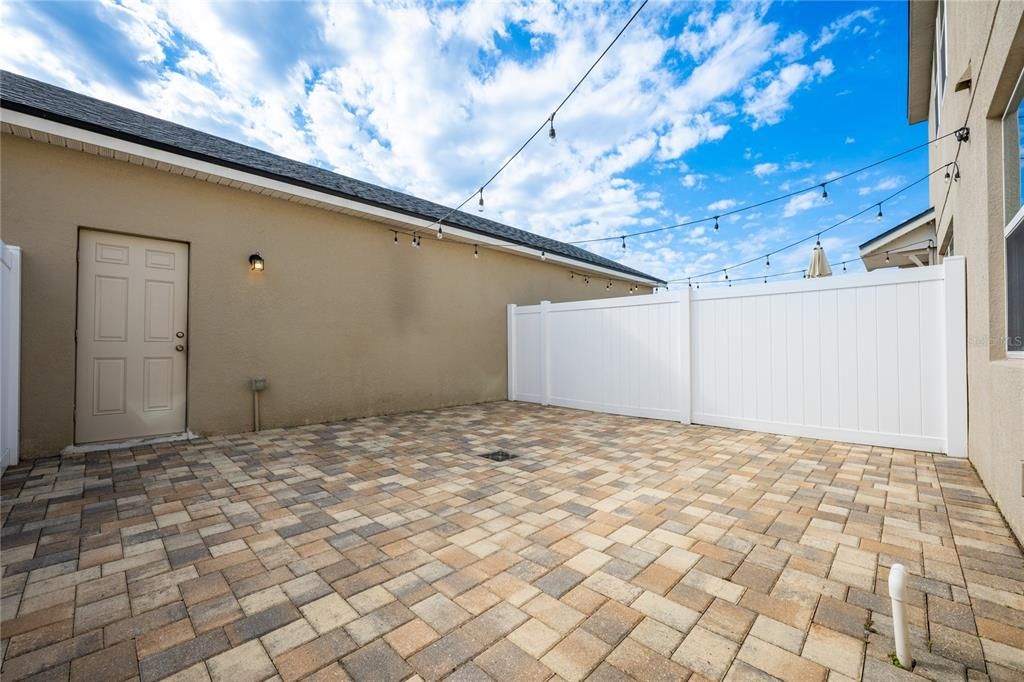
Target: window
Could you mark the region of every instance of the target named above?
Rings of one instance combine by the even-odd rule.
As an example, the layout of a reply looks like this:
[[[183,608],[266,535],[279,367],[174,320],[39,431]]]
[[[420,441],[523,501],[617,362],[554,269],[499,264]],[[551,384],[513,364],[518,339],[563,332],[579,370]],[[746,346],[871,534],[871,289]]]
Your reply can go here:
[[[1004,213],[1005,217],[1004,240],[1006,295],[1006,349],[1010,357],[1024,358],[1024,171],[1024,110],[1020,107],[1024,92],[1024,72],[1022,72],[1003,118],[1004,196]]]

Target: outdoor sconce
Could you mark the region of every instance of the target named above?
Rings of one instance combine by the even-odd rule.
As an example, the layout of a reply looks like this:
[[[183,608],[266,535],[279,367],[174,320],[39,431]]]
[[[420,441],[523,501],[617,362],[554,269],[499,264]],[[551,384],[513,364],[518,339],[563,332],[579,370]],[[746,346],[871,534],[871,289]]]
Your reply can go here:
[[[249,256],[249,260],[250,266],[252,271],[256,272],[260,272],[264,271],[265,267],[265,263],[263,257],[259,253],[255,253]]]

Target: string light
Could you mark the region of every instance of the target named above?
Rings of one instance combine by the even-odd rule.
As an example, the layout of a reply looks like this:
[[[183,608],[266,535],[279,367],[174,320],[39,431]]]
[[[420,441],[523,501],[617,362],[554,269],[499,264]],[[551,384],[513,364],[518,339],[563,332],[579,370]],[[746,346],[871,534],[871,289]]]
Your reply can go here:
[[[727,280],[729,280],[729,276],[727,270],[728,269],[723,269],[722,271],[724,275],[724,279]]]
[[[885,261],[886,263],[890,263],[890,260],[889,253],[887,250],[885,253]]]
[[[398,231],[393,231],[394,233],[394,243],[396,246],[399,242],[399,235]]]
[[[575,276],[575,273],[572,271],[570,271],[570,279],[573,280],[574,280]]]
[[[546,260],[547,255],[545,250],[542,250],[541,253],[540,258],[541,256],[541,260]]]
[[[828,199],[828,194],[826,186],[826,182],[821,184],[822,192],[821,197],[824,201]]]
[[[625,237],[624,235],[621,239],[622,239],[621,246],[624,251],[626,248],[626,244]]]
[[[484,212],[484,203],[483,186],[479,191],[478,212]]]
[[[554,142],[555,136],[553,122],[555,116],[560,110],[579,89],[593,71],[617,42],[650,0],[643,0],[619,31],[568,93],[554,109],[551,114],[487,180],[481,185],[479,190],[470,195],[455,207],[451,208],[440,218],[433,222],[440,224],[460,210],[479,192],[479,210],[483,212],[483,189],[489,186],[525,149],[547,126],[549,138]]]
[[[877,221],[881,222],[883,218],[882,205],[880,202],[878,205],[878,212],[876,218]]]
[[[610,290],[612,286],[612,281],[609,280],[606,286],[606,290]]]
[[[585,276],[584,280],[586,285],[589,285],[589,276]]]
[[[437,239],[443,239],[443,229],[441,225],[439,223],[436,234]]]
[[[717,232],[719,231],[719,216],[715,216],[714,219],[714,231]]]
[[[765,265],[765,269],[770,268],[770,256],[766,256]]]
[[[701,278],[712,276],[718,273],[736,269],[764,259],[767,267],[770,256],[779,254],[806,242],[812,238],[817,238],[817,245],[820,245],[820,236],[837,228],[861,216],[878,204],[870,204],[864,208],[834,223],[826,228],[761,255],[721,268],[690,276],[697,280]],[[953,162],[949,162],[900,188],[885,198],[880,203],[891,200],[936,174],[953,165]],[[670,280],[678,282],[684,280]]]
[[[479,254],[478,245],[474,244],[474,258],[479,258]]]

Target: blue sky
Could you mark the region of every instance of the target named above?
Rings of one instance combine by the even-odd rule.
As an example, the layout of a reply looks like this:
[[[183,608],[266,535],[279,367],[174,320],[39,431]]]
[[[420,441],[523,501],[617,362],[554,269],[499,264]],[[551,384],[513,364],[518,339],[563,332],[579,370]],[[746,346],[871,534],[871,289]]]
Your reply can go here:
[[[216,3],[111,0],[93,3],[0,3],[0,66],[297,159],[448,204],[458,203],[483,182],[550,113],[630,14],[634,4],[526,2],[406,3]],[[926,141],[926,128],[906,125],[906,6],[902,2],[652,2],[556,119],[557,143],[540,138],[486,191],[486,216],[567,241],[626,233],[711,215],[825,179]],[[588,247],[665,279],[683,278],[739,262],[821,229],[928,173],[926,151],[921,150],[829,187],[828,202],[813,193],[723,220],[717,235],[709,224],[629,240],[625,253],[617,240]],[[876,222],[875,209],[821,239],[832,262],[855,258],[857,244],[927,207],[927,185],[922,184],[884,205],[884,221]],[[770,273],[805,267],[812,243],[773,257]],[[733,277],[761,275],[760,263],[729,273]]]

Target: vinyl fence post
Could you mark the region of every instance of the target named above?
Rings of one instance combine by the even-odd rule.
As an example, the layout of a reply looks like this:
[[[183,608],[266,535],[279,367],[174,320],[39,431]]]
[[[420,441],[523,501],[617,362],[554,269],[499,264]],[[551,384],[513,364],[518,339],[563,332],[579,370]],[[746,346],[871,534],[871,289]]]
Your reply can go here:
[[[680,394],[680,422],[684,424],[691,424],[691,370],[690,307],[690,289],[686,287],[678,290],[677,294],[679,303],[678,307],[679,315],[679,362],[678,383]]]
[[[967,370],[966,285],[966,262],[963,256],[952,256],[944,259],[945,328],[947,419],[947,455],[958,457],[968,457]]]
[[[541,310],[540,314],[541,336],[541,350],[540,365],[542,388],[542,405],[550,405],[550,326],[549,312],[551,301],[545,300],[540,303]]]
[[[0,472],[6,466],[18,464],[19,456],[20,347],[21,291],[21,248],[7,245],[0,241],[0,464]]]
[[[516,304],[507,304],[507,399],[514,402],[517,398],[516,393],[516,372],[517,352],[516,343],[517,336],[516,329]]]

